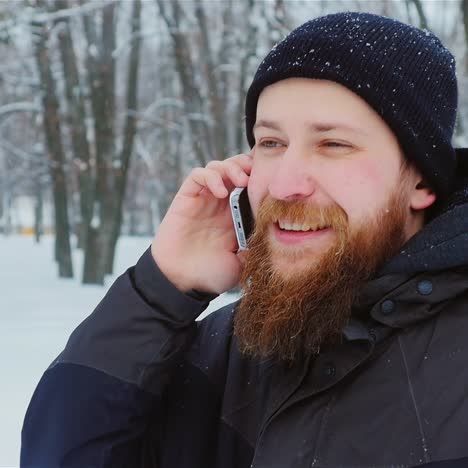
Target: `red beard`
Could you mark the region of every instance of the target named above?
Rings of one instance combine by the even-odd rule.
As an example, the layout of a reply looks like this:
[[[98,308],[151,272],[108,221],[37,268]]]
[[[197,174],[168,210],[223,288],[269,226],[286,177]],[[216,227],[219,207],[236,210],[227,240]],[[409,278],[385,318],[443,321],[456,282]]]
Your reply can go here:
[[[307,354],[318,352],[321,346],[340,342],[343,328],[349,320],[353,303],[363,284],[371,278],[382,264],[398,252],[404,242],[405,208],[403,192],[399,186],[387,205],[391,208],[382,211],[358,229],[350,230],[345,211],[337,205],[322,208],[302,202],[287,202],[265,198],[259,209],[255,229],[249,241],[249,245],[241,278],[241,285],[244,291],[234,319],[234,333],[238,340],[241,351],[249,356],[276,357],[281,360],[294,361]],[[276,219],[286,219],[294,223],[314,225],[318,221],[332,228],[336,239],[331,247],[318,254],[309,252],[311,263],[301,270],[287,274],[277,267],[278,261],[292,263],[307,257],[307,249],[280,249],[270,241],[270,228]]]

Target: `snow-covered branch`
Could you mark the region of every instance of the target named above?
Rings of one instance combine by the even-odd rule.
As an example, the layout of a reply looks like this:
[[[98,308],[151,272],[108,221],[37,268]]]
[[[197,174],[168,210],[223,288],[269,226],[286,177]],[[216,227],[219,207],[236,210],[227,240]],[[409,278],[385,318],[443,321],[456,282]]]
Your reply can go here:
[[[12,103],[0,106],[0,119],[7,117],[12,113],[23,112],[31,112],[35,113],[40,111],[40,109],[35,103],[31,102],[18,102],[16,103]]]
[[[14,155],[16,157],[28,162],[30,161],[37,160],[37,157],[34,155],[25,151],[17,146],[7,141],[7,140],[3,138],[0,142],[0,147]]]
[[[52,22],[63,19],[85,15],[104,8],[111,4],[116,3],[118,0],[103,0],[100,2],[94,2],[68,8],[53,12],[46,12],[34,13],[30,15],[24,15],[22,20],[29,23],[42,24]],[[18,25],[17,21],[7,20],[0,22],[0,32],[10,29]]]
[[[35,23],[45,23],[55,21],[62,19],[79,16],[93,12],[93,11],[102,9],[113,3],[117,3],[117,0],[103,0],[100,2],[93,2],[78,6],[60,10],[55,12],[45,13],[39,13],[34,15],[32,19],[33,19]]]

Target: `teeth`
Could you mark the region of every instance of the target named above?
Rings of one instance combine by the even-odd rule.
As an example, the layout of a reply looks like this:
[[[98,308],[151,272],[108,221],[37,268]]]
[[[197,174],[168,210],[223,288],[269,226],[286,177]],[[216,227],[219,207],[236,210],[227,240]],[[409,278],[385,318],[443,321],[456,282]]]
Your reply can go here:
[[[326,226],[319,224],[312,225],[295,223],[290,223],[286,221],[278,220],[279,227],[284,230],[297,231],[306,231],[323,229]]]

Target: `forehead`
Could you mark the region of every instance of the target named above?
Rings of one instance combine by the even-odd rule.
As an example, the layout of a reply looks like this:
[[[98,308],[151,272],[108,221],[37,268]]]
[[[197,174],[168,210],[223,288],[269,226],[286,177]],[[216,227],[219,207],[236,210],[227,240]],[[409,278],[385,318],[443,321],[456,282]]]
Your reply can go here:
[[[257,122],[261,120],[268,121],[292,117],[301,118],[305,120],[312,120],[318,123],[330,121],[339,122],[344,126],[352,124],[363,128],[367,125],[385,124],[381,118],[364,100],[344,86],[331,81],[302,78],[290,78],[275,83],[265,88],[260,95],[257,106]]]

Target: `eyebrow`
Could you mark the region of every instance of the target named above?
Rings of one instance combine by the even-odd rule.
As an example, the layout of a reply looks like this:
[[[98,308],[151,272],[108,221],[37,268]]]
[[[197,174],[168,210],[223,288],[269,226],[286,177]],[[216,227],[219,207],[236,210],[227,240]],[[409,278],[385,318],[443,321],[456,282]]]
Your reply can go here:
[[[322,123],[307,123],[306,126],[314,132],[319,133],[324,133],[329,132],[333,130],[342,129],[362,134],[368,136],[368,134],[365,130],[342,123],[331,123],[324,122]],[[253,132],[257,129],[261,127],[267,128],[279,131],[281,131],[281,126],[277,122],[269,120],[259,119],[261,120],[257,120],[253,128]]]

